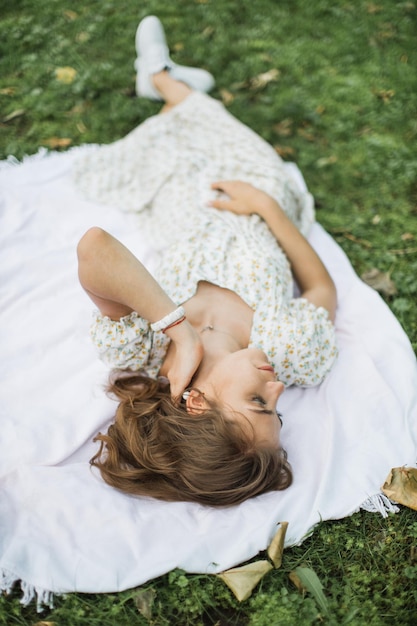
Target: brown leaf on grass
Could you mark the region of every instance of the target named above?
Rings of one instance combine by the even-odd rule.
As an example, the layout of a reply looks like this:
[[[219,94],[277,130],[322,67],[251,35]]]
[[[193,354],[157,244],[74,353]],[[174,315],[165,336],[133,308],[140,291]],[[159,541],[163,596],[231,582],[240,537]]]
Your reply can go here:
[[[49,148],[53,149],[66,148],[72,143],[72,139],[71,138],[67,138],[55,137],[55,136],[45,140],[41,143],[48,146]]]
[[[274,565],[275,568],[279,568],[282,563],[282,556],[283,554],[285,537],[288,525],[288,522],[280,522],[279,527],[270,544],[267,550],[268,556]]]
[[[417,468],[398,467],[391,470],[386,480],[381,489],[384,494],[394,501],[417,511]]]
[[[78,72],[73,68],[69,66],[65,66],[63,67],[59,67],[55,69],[55,76],[57,81],[64,84],[71,84],[74,80]]]
[[[282,158],[291,157],[295,154],[295,149],[289,146],[274,145],[275,150]]]
[[[316,163],[317,167],[321,168],[326,167],[335,163],[338,161],[338,157],[335,155],[331,155],[327,157],[323,157],[317,160]]]
[[[298,129],[297,130],[297,134],[302,137],[308,141],[313,142],[315,141],[315,137],[313,133],[310,131],[304,128],[300,128]]]
[[[78,18],[78,14],[75,11],[71,10],[66,10],[64,11],[64,15],[68,20],[72,21]]]
[[[253,590],[266,573],[267,573],[274,568],[267,560],[260,560],[240,567],[229,569],[216,576],[222,579],[231,590],[237,599],[237,600],[241,602],[249,598]]]
[[[374,90],[374,94],[379,98],[385,103],[389,103],[390,101],[394,96],[395,95],[395,91],[391,89],[386,90],[382,89],[380,90]]]
[[[280,136],[290,136],[293,132],[292,126],[293,124],[293,120],[289,118],[285,118],[287,119],[283,119],[280,123],[275,124],[273,127],[274,131]]]
[[[6,87],[1,89],[0,90],[0,95],[9,95],[11,96],[15,94],[16,92],[16,88],[14,87]]]
[[[401,235],[401,238],[403,241],[414,240],[414,235],[412,233],[406,232]]]
[[[137,609],[147,620],[151,620],[152,616],[152,609],[156,595],[156,591],[152,588],[139,590],[134,596],[133,599]]]
[[[231,92],[225,89],[220,89],[220,93],[222,101],[225,106],[229,105],[234,101],[235,97]]]
[[[366,272],[361,275],[362,280],[371,287],[383,295],[388,296],[392,296],[397,294],[397,289],[395,284],[390,277],[390,274],[387,272],[382,272],[376,268],[372,268],[372,269]]]
[[[273,68],[265,72],[260,74],[250,79],[250,89],[262,89],[266,87],[269,83],[277,80],[280,74],[280,70]]]
[[[367,12],[370,14],[375,14],[381,11],[382,11],[382,7],[373,3],[369,3],[368,5],[367,3]]]

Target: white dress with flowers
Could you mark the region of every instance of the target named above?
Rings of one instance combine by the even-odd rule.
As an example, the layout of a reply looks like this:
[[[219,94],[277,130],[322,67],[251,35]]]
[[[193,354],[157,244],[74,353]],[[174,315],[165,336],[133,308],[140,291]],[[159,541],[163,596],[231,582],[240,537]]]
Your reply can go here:
[[[176,304],[184,303],[195,294],[199,281],[206,281],[234,291],[253,309],[254,315],[249,347],[259,347],[267,354],[280,380],[287,385],[313,386],[320,383],[331,368],[337,353],[334,328],[325,309],[293,296],[294,288],[288,260],[263,220],[255,215],[248,217],[219,211],[206,205],[214,193],[209,187],[213,181],[238,179],[250,182],[275,197],[303,234],[307,235],[314,220],[313,200],[309,193],[300,189],[289,167],[266,142],[228,113],[222,104],[203,94],[195,93],[169,112],[149,119],[120,141],[89,151],[76,162],[74,174],[78,186],[88,197],[137,213],[141,230],[145,229],[155,246],[161,253],[161,262],[155,276]],[[157,377],[170,341],[162,332],[153,333],[147,321],[133,313],[117,322],[95,313],[91,333],[101,357],[110,367],[143,371],[153,377]]]

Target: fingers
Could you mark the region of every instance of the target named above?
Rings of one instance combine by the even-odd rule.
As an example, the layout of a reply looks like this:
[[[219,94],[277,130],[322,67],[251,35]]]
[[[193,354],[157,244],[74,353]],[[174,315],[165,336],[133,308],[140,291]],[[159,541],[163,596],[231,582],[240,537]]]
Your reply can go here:
[[[233,204],[231,200],[214,200],[207,203],[212,207],[221,210],[227,210],[232,211],[233,209]]]

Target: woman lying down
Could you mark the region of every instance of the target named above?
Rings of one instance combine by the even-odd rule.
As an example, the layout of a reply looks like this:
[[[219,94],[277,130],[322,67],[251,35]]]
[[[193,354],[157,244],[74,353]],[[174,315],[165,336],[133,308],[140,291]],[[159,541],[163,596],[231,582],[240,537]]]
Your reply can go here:
[[[120,202],[140,210],[141,225],[161,244],[161,261],[154,278],[128,248],[98,226],[87,231],[78,245],[79,275],[82,286],[98,308],[92,328],[92,338],[103,360],[121,374],[112,376],[110,391],[120,400],[115,419],[107,433],[96,436],[101,447],[90,463],[99,468],[105,481],[125,493],[151,496],[170,501],[193,501],[214,506],[234,505],[265,491],[286,489],[292,482],[291,469],[280,440],[282,422],[278,402],[287,385],[310,387],[322,383],[337,357],[334,326],[336,291],[331,276],[305,237],[313,218],[310,194],[299,189],[278,154],[256,134],[231,116],[219,102],[202,93],[212,88],[213,79],[206,71],[172,64],[161,25],[158,19],[150,16],[141,22],[137,34],[137,90],[140,95],[165,101],[161,114],[151,118],[111,148],[116,161],[117,183],[100,174],[100,155],[94,169],[79,171],[80,186],[109,198],[120,191]],[[293,276],[301,296],[294,298]]]

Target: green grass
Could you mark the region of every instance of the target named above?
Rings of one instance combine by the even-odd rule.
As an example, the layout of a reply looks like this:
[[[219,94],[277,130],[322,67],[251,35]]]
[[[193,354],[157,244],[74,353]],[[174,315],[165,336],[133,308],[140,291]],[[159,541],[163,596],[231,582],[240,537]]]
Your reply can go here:
[[[317,218],[345,249],[359,275],[374,267],[391,275],[398,293],[385,297],[417,349],[417,280],[417,88],[416,3],[390,0],[363,1],[359,0],[164,0],[87,0],[47,0],[2,0],[0,11],[0,159],[12,154],[19,158],[37,151],[39,146],[73,146],[85,143],[106,143],[119,138],[159,108],[157,104],[134,98],[134,34],[139,18],[155,12],[164,22],[175,61],[206,66],[217,77],[216,97],[228,97],[228,109],[274,145],[286,159],[297,161],[317,202]],[[311,624],[367,626],[397,625],[408,626],[417,623],[417,515],[409,509],[387,519],[361,512],[343,521],[323,523],[303,545],[285,551],[282,568],[267,575],[249,600],[240,604],[216,577],[186,575],[178,570],[149,583],[141,589],[103,596],[74,594],[56,600],[56,608],[37,615],[34,607],[21,608],[18,593],[0,599],[0,625],[32,625],[41,619],[61,626],[142,624],[284,626],[307,626]],[[311,594],[300,594],[288,578],[289,572],[302,563],[313,569],[323,585],[329,611],[325,617]],[[143,617],[136,606],[143,589],[152,590],[152,620]],[[276,80],[261,88],[254,86],[253,78],[272,69],[280,71]],[[72,83],[57,81],[56,68],[69,66],[77,72]]]

